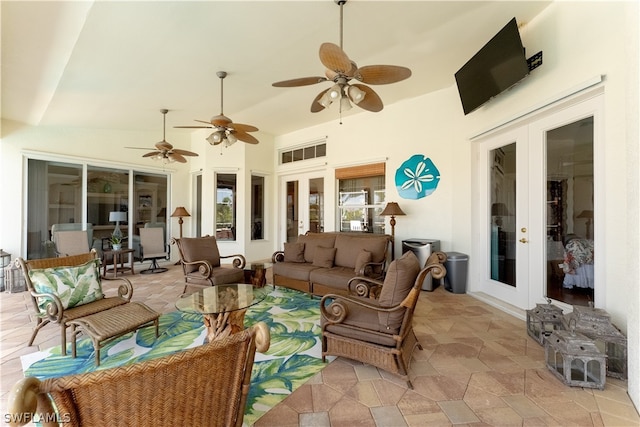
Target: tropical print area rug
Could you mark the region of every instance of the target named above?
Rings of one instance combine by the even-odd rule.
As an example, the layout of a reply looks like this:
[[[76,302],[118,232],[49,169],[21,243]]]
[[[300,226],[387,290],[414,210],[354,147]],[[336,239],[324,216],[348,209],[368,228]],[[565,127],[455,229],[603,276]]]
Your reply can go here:
[[[327,365],[321,361],[321,352],[319,318],[319,299],[297,291],[279,287],[268,295],[265,300],[248,310],[245,319],[246,327],[263,320],[269,327],[271,335],[270,348],[266,354],[256,353],[252,374],[251,386],[243,423],[248,426]],[[148,360],[200,345],[204,342],[206,332],[200,315],[172,312],[160,317],[160,336],[156,339],[153,327],[144,328],[135,333],[128,334],[105,345],[101,351],[101,365],[96,369],[104,369]],[[60,345],[45,351],[22,356],[21,360],[25,376],[34,376],[42,379],[96,371],[94,350],[90,338],[78,339],[77,358],[70,357],[70,343],[67,356],[61,356]]]

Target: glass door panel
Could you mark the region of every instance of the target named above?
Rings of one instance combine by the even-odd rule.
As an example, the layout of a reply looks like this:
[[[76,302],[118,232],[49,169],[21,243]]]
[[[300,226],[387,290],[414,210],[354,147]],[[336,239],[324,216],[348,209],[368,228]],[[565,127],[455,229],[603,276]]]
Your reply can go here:
[[[299,203],[298,197],[299,191],[298,192],[299,182],[297,181],[286,181],[286,242],[295,242],[297,238],[298,234]]]
[[[547,250],[546,255],[546,297],[573,305],[585,305],[594,300],[594,222],[594,169],[593,158],[594,148],[594,117],[589,117],[546,131],[546,225]]]
[[[516,285],[515,269],[516,265],[515,259],[516,249],[516,225],[515,221],[516,203],[516,142],[489,151],[493,163],[491,167],[490,184],[491,191],[490,196],[491,221],[490,242],[491,263],[490,267],[491,279],[512,286]]]
[[[306,175],[297,175],[295,179],[283,179],[283,185],[282,192],[285,196],[284,205],[286,211],[284,215],[286,227],[285,234],[283,237],[285,242],[295,242],[298,235],[306,233],[307,231],[316,232],[324,232],[325,215],[324,210],[325,203],[324,178],[313,175],[308,174]]]

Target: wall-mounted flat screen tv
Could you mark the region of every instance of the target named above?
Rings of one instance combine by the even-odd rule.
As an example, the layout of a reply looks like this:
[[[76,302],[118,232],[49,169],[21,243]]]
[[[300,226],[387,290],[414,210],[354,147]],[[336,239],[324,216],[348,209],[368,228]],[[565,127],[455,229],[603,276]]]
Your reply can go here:
[[[465,115],[473,111],[497,95],[509,88],[529,74],[529,69],[515,17],[488,42],[462,67],[455,73],[455,77]]]

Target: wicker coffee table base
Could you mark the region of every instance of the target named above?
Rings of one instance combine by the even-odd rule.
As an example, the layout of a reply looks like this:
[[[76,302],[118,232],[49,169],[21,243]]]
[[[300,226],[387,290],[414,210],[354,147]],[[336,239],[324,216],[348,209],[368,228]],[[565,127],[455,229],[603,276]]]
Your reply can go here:
[[[132,302],[68,322],[74,329],[72,335],[72,357],[76,358],[76,338],[79,333],[83,332],[90,337],[94,345],[96,366],[100,366],[100,349],[103,344],[112,339],[114,339],[145,326],[155,325],[155,333],[157,338],[159,333],[158,329],[159,325],[159,313],[154,311],[144,304],[136,302]]]

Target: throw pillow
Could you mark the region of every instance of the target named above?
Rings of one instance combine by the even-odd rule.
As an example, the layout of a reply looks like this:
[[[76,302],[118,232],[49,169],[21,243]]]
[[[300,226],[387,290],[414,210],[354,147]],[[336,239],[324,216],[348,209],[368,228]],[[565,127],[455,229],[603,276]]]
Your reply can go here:
[[[363,249],[359,253],[356,259],[355,268],[355,274],[359,274],[361,269],[368,263],[372,261],[372,253]]]
[[[395,306],[402,302],[409,293],[421,269],[419,261],[412,251],[407,251],[403,256],[391,263],[387,272],[378,300],[381,307],[390,307]],[[380,331],[393,334],[398,332],[404,315],[404,310],[400,310],[392,313],[379,313]]]
[[[332,268],[334,264],[334,260],[336,249],[334,248],[327,248],[318,246],[315,251],[313,262],[313,266],[328,268]]]
[[[305,243],[290,243],[284,242],[284,262],[305,263],[304,255]]]
[[[64,266],[30,270],[28,274],[36,292],[53,294],[57,296],[65,309],[89,303],[104,298],[102,290],[98,264],[100,260],[91,260],[84,264],[77,266]],[[40,296],[38,299],[38,305],[41,312],[45,314],[47,302],[51,300]]]

